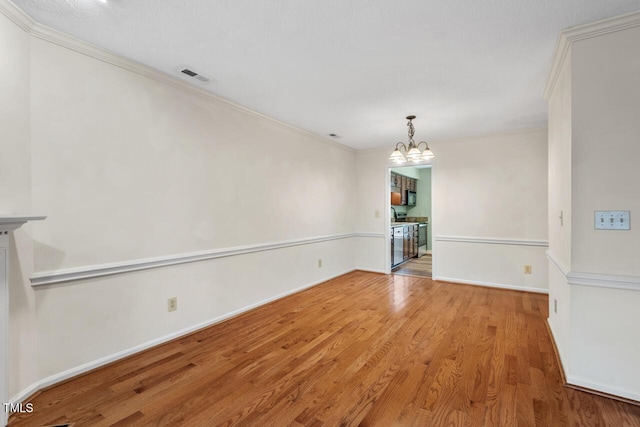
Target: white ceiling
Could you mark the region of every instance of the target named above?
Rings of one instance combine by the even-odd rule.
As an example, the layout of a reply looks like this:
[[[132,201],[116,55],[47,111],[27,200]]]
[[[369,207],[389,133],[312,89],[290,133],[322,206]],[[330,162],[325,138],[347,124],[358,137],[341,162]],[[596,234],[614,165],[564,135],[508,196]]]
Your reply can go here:
[[[545,126],[547,113],[542,94],[559,30],[640,9],[640,0],[324,0],[320,1],[286,0],[255,1],[239,0],[13,0],[36,21],[175,76],[179,66],[187,65],[214,80],[207,85],[185,79],[231,101],[319,135],[340,134],[339,142],[357,149],[394,145],[398,141],[406,141],[406,115],[415,114],[416,140],[434,140],[509,130]]]

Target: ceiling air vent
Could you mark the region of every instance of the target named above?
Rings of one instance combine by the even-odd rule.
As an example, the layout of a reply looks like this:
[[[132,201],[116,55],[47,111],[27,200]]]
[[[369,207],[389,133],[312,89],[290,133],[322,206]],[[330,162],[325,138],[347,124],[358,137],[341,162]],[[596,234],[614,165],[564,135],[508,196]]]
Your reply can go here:
[[[210,82],[211,79],[200,74],[190,69],[186,68],[182,68],[180,71],[184,74],[199,80],[202,82],[206,83]]]

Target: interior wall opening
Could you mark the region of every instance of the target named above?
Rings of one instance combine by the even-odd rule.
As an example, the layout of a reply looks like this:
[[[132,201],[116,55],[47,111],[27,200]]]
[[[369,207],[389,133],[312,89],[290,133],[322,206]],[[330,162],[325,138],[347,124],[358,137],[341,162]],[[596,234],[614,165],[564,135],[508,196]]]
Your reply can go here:
[[[390,222],[389,226],[390,244],[390,266],[392,274],[408,275],[432,278],[432,263],[433,243],[432,234],[432,165],[389,167]]]

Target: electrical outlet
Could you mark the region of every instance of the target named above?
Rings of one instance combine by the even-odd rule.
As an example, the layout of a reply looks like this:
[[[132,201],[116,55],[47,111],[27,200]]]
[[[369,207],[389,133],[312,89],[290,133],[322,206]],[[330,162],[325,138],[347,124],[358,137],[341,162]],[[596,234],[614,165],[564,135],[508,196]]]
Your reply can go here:
[[[524,274],[532,274],[532,266],[530,265],[524,265]]]
[[[318,267],[321,268],[322,266],[322,259],[318,259]]]
[[[167,311],[169,312],[176,311],[177,309],[177,297],[172,297],[167,300]]]
[[[554,299],[554,313],[558,314],[557,313],[557,299]]]
[[[374,212],[374,216],[375,218],[379,218],[380,216],[380,212],[379,210],[375,210]]]

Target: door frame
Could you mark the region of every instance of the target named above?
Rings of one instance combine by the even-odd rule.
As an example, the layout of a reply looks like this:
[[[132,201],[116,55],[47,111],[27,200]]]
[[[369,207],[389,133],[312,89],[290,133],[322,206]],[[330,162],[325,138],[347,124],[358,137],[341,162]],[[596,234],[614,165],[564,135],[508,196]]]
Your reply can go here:
[[[390,191],[391,187],[390,182],[391,169],[406,167],[410,167],[430,165],[431,169],[431,214],[429,218],[429,222],[431,230],[432,250],[432,279],[435,280],[436,274],[436,249],[435,230],[436,226],[434,218],[436,217],[436,184],[436,163],[435,158],[428,161],[412,164],[399,164],[388,162],[385,166],[385,220],[385,266],[384,270],[386,274],[391,274],[391,238],[390,234],[391,226],[391,216],[390,212],[391,208]]]

